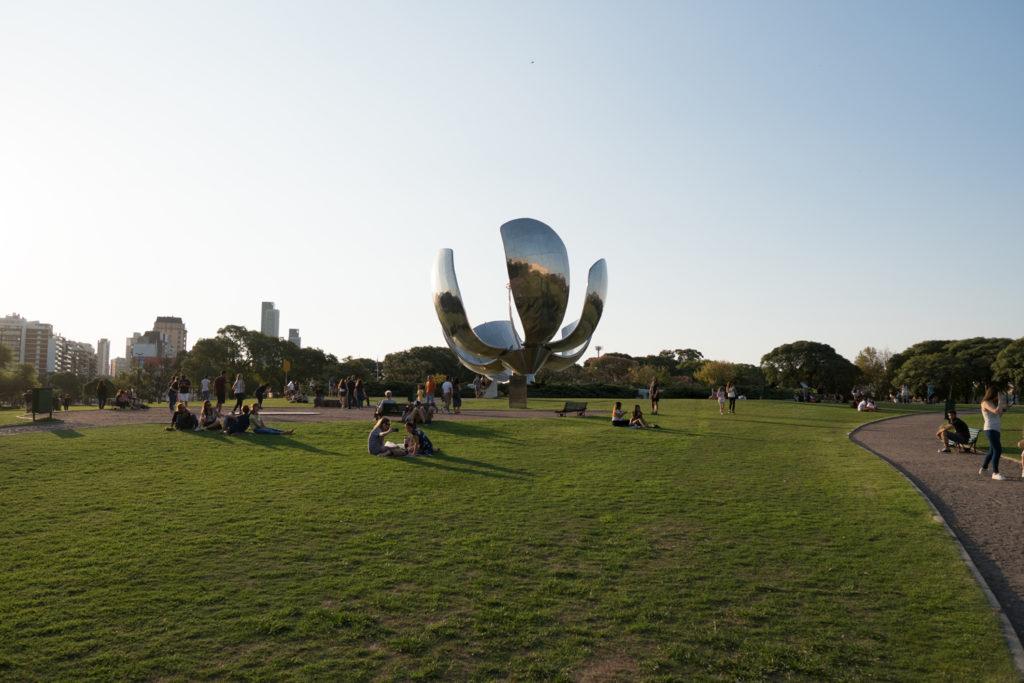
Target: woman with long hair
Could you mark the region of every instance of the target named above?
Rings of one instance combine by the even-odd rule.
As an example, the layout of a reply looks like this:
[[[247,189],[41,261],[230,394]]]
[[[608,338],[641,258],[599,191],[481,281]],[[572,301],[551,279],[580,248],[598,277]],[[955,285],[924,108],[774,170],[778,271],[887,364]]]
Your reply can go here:
[[[1005,479],[999,472],[999,462],[1001,454],[1001,417],[1006,407],[999,405],[999,391],[994,385],[989,385],[980,404],[981,411],[984,423],[983,430],[989,444],[989,448],[982,466],[979,470],[979,474],[983,474],[987,471],[990,461],[992,464],[992,480],[1001,480]]]
[[[630,426],[630,420],[626,417],[621,401],[615,401],[611,415],[611,425],[618,427],[626,427]]]
[[[406,455],[405,449],[396,445],[388,445],[383,441],[383,437],[392,432],[390,420],[386,417],[382,417],[375,424],[368,437],[368,451],[371,455],[380,456],[402,456]]]
[[[236,373],[236,379],[232,386],[233,394],[236,400],[236,403],[230,414],[234,414],[238,411],[242,411],[243,405],[243,401],[245,397],[245,384],[241,373]]]

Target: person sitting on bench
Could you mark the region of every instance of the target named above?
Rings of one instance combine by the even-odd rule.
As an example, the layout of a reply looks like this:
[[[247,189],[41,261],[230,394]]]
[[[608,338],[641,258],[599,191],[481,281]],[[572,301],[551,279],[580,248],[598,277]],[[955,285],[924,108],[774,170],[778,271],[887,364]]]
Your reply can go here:
[[[613,408],[611,420],[611,425],[617,427],[626,427],[630,426],[630,420],[625,417],[625,413],[622,407],[621,401],[616,401]]]
[[[955,409],[950,409],[947,413],[947,423],[942,425],[936,433],[936,437],[942,442],[943,447],[938,450],[939,453],[950,453],[950,444],[956,446],[967,445],[970,441],[970,431],[968,425],[962,420],[958,418]]]
[[[384,399],[378,403],[375,412],[375,417],[380,418],[387,412],[396,411],[397,409],[397,404],[393,399],[393,394],[391,390],[385,390]]]

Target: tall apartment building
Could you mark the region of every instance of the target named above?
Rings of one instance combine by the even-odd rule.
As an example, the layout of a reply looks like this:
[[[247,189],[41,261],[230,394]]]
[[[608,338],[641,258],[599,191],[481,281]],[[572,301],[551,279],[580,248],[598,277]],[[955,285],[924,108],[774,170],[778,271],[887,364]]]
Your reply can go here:
[[[35,321],[29,321],[16,313],[0,318],[0,342],[12,350],[14,363],[23,363],[33,366],[41,377],[54,371],[56,347],[52,325]]]
[[[131,368],[131,363],[127,358],[120,357],[110,360],[110,374],[113,378],[124,372],[128,372]]]
[[[97,343],[96,362],[96,375],[106,376],[110,374],[110,344],[109,340],[105,338],[100,338]]]
[[[181,317],[165,316],[156,317],[152,330],[166,335],[167,341],[164,351],[166,357],[174,358],[181,352],[187,350],[186,344],[187,340],[187,331]]]
[[[288,341],[296,346],[301,348],[301,338],[299,333],[299,329],[295,328],[289,328],[288,337]]]
[[[126,357],[133,366],[154,364],[169,356],[167,349],[169,343],[167,335],[156,330],[152,330],[142,334],[135,332],[132,337],[126,339]]]
[[[69,373],[85,378],[90,379],[96,375],[96,354],[91,344],[69,340],[58,334],[55,338],[54,372]]]
[[[279,323],[280,311],[276,309],[273,302],[262,302],[261,307],[261,333],[276,339],[279,335]]]

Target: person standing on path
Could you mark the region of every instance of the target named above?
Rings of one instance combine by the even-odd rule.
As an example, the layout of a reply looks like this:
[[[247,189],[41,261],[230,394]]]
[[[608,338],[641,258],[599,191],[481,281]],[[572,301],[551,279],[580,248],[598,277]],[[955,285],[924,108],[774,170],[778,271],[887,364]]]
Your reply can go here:
[[[99,379],[97,384],[96,393],[98,406],[100,410],[104,409],[108,396],[108,392],[106,383],[103,379]]]
[[[649,387],[649,397],[651,404],[651,411],[652,415],[658,415],[661,389],[660,391],[660,385],[657,378],[653,378]]]
[[[735,411],[737,396],[737,390],[734,383],[730,381],[726,387],[726,393],[728,400],[728,412],[735,415]]]
[[[233,416],[237,411],[241,411],[243,406],[243,401],[245,397],[245,384],[241,373],[238,373],[232,387],[233,394],[237,402],[236,403],[231,412]]]
[[[207,402],[210,400],[210,380],[208,375],[204,375],[201,380],[200,387],[200,393],[202,401]]]
[[[984,474],[987,470],[988,466],[991,460],[993,472],[992,480],[1001,480],[1005,479],[999,472],[999,461],[1001,454],[1001,416],[1005,409],[999,402],[999,394],[995,386],[990,385],[986,391],[980,407],[984,422],[983,430],[989,443],[989,448],[982,466],[979,470],[979,474]]]
[[[451,411],[452,394],[453,388],[450,376],[446,376],[444,381],[442,384],[442,396],[445,414],[452,412]]]
[[[222,370],[221,372],[214,381],[214,392],[216,396],[216,410],[218,417],[221,413],[222,408],[226,400],[226,370]]]
[[[458,378],[453,378],[452,382],[453,386],[452,393],[452,406],[454,414],[460,414],[462,405],[461,388],[461,384]]]

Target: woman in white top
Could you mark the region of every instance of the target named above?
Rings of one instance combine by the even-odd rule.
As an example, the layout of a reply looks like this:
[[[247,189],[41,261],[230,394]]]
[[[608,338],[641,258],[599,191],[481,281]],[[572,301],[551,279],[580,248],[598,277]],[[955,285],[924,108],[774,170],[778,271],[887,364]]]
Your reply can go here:
[[[716,396],[718,401],[721,416],[725,414],[725,409],[726,393],[724,387],[719,387],[716,392]]]
[[[233,394],[236,399],[236,403],[230,414],[234,414],[238,411],[241,411],[244,398],[245,398],[245,384],[243,379],[241,373],[238,373],[232,387]]]
[[[628,427],[630,423],[629,419],[625,417],[625,413],[621,401],[615,401],[612,412],[611,421],[612,426],[624,427]]]
[[[997,388],[990,385],[986,390],[984,397],[980,405],[981,412],[984,422],[983,430],[989,443],[989,448],[982,466],[979,470],[979,474],[985,473],[991,460],[993,470],[992,479],[997,480],[1005,479],[999,472],[999,461],[1001,453],[1001,416],[1005,408],[999,405]]]
[[[730,381],[726,387],[726,392],[729,403],[728,410],[729,413],[735,414],[735,410],[737,397],[737,391],[734,383]]]

